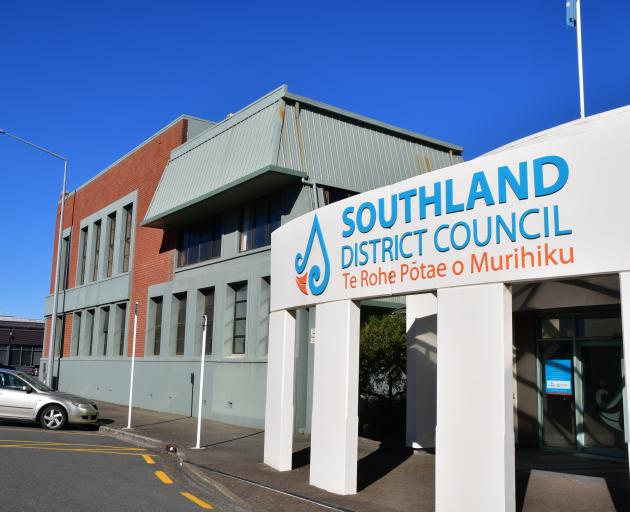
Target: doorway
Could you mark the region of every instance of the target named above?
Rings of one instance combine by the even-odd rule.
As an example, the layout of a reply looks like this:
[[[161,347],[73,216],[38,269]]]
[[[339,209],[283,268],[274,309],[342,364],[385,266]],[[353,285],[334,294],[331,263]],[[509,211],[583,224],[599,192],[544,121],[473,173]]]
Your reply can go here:
[[[542,447],[560,450],[573,451],[618,457],[627,457],[627,431],[626,424],[627,412],[621,331],[621,319],[618,311],[601,311],[591,313],[543,316],[538,319],[538,341],[539,436]]]

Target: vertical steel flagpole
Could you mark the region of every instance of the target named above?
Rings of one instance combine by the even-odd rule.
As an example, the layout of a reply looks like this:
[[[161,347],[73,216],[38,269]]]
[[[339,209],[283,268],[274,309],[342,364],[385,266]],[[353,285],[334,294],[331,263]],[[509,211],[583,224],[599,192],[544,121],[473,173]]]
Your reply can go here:
[[[200,449],[201,422],[202,414],[203,395],[204,377],[205,358],[206,346],[207,324],[207,314],[203,314],[202,344],[201,351],[201,361],[200,376],[198,396],[198,408],[197,429],[196,444],[195,449]]]
[[[134,309],[134,315],[133,338],[132,345],[131,368],[129,396],[128,418],[128,422],[127,429],[131,429],[132,402],[133,398],[134,372],[135,366],[136,344],[137,328],[138,306],[138,302],[136,302]]]
[[[582,54],[582,46],[581,27],[581,23],[580,0],[576,0],[576,19],[577,41],[578,63],[579,80],[580,102],[580,117],[585,118],[584,91],[583,71]]]

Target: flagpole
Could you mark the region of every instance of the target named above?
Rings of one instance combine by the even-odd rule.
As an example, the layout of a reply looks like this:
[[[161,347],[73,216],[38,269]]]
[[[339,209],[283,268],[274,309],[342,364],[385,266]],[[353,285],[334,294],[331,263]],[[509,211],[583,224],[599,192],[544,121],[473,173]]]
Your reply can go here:
[[[582,57],[582,46],[581,27],[581,23],[580,0],[576,0],[576,18],[577,40],[578,63],[579,81],[580,103],[580,117],[583,119],[585,116],[584,93],[583,68]]]

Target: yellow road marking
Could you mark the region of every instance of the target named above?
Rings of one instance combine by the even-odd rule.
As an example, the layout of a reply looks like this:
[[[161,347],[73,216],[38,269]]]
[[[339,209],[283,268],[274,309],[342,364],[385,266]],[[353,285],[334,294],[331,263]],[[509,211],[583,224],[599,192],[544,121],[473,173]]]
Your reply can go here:
[[[190,493],[186,492],[180,492],[180,494],[191,501],[196,504],[200,507],[207,510],[215,508],[212,505],[198,498]]]
[[[26,427],[22,428],[0,427],[0,430],[16,431],[23,432],[32,432],[52,434],[75,435],[89,436],[93,436],[106,437],[102,434],[91,432],[78,432],[58,431],[54,431],[37,428],[30,428]]]
[[[167,484],[168,485],[173,484],[173,482],[169,476],[163,471],[155,471],[155,475],[163,484]]]
[[[142,456],[144,460],[147,464],[155,464],[155,462],[153,458],[149,455],[143,454]]]
[[[48,450],[49,451],[62,451],[80,453],[92,453],[113,454],[133,456],[141,456],[142,454],[126,451],[104,450],[81,448],[74,449],[70,448],[61,448],[37,445],[38,446],[26,445],[0,445],[0,449],[4,448],[23,449]]]
[[[17,443],[21,445],[32,445],[55,446],[72,446],[91,447],[95,447],[98,449],[115,449],[127,451],[147,451],[143,448],[129,447],[122,445],[104,445],[96,444],[78,443],[56,442],[29,440],[5,439],[0,439],[0,446],[3,446],[2,443]]]

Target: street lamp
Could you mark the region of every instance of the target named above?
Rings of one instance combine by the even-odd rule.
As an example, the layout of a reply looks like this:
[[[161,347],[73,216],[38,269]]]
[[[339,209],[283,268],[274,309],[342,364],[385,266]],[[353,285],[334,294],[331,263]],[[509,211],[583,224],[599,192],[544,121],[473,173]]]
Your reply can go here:
[[[64,165],[63,181],[61,199],[61,206],[57,244],[57,253],[54,284],[52,314],[46,380],[47,384],[52,387],[53,383],[54,351],[58,299],[59,291],[59,285],[60,265],[64,214],[66,190],[68,159],[45,148],[0,129],[0,135],[5,135],[63,161]]]

